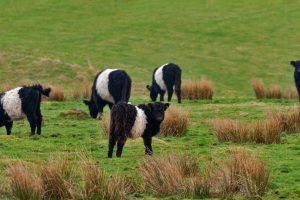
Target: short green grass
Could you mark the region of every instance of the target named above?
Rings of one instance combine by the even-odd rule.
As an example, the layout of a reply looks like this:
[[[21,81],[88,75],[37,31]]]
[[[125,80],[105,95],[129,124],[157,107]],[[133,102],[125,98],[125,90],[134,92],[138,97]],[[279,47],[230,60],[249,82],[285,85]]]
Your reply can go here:
[[[154,141],[154,150],[156,155],[178,152],[186,152],[198,156],[201,162],[207,162],[212,156],[225,154],[231,147],[244,146],[260,154],[272,170],[270,190],[265,199],[276,199],[281,198],[300,199],[300,154],[299,133],[284,136],[281,144],[270,145],[219,143],[213,135],[211,127],[206,124],[206,120],[222,117],[248,121],[265,118],[268,111],[285,110],[296,105],[296,100],[268,100],[258,101],[253,98],[251,79],[260,77],[267,84],[279,84],[285,87],[293,87],[292,67],[288,63],[299,56],[300,33],[298,29],[300,14],[300,2],[295,0],[248,0],[191,0],[187,1],[177,0],[140,0],[124,1],[70,0],[66,1],[52,0],[0,0],[0,85],[8,83],[14,86],[30,81],[60,86],[69,94],[85,82],[91,83],[95,72],[88,67],[88,61],[98,70],[108,67],[117,67],[127,70],[133,80],[133,89],[131,101],[135,104],[148,102],[145,85],[150,82],[152,70],[157,66],[170,61],[179,64],[183,71],[183,79],[198,79],[205,76],[214,82],[215,88],[214,101],[183,101],[182,107],[189,112],[190,120],[190,129],[184,137],[157,137]],[[81,101],[69,100],[65,102],[43,102],[42,109],[44,116],[44,123],[42,137],[29,137],[29,124],[25,121],[15,122],[12,136],[6,136],[4,128],[0,128],[0,184],[5,183],[5,167],[8,162],[17,159],[38,164],[44,163],[51,157],[58,157],[67,152],[72,155],[85,151],[90,152],[94,160],[109,173],[120,173],[135,176],[138,164],[145,157],[141,139],[127,141],[122,159],[107,159],[107,138],[102,135],[99,122],[90,118],[63,118],[58,114],[73,108],[87,110]],[[148,198],[149,194],[141,194],[141,198]]]

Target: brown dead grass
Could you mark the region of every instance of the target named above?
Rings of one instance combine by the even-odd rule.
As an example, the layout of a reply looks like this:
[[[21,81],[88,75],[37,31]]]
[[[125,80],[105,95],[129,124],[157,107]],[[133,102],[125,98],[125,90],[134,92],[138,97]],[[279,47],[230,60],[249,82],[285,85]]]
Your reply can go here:
[[[100,126],[104,135],[107,136],[109,135],[110,125],[110,116],[108,115],[104,115],[100,121]]]
[[[211,81],[206,79],[201,79],[203,80],[184,81],[182,85],[181,92],[183,100],[184,99],[191,99],[189,100],[196,99],[212,99],[213,97],[213,85]]]
[[[230,151],[229,155],[227,155],[225,159],[217,159],[213,160],[209,168],[209,173],[211,188],[211,195],[227,199],[233,197],[231,196],[235,194],[239,194],[248,197],[261,197],[267,192],[269,184],[270,171],[264,162],[256,154],[252,154],[244,148],[239,150],[235,149]]]
[[[252,86],[255,93],[257,99],[262,99],[266,97],[266,89],[263,82],[261,81],[263,80],[252,80]]]
[[[165,118],[160,127],[160,134],[164,136],[181,136],[185,134],[187,132],[188,128],[189,119],[188,117],[188,113],[180,108],[173,106],[172,106],[166,111],[165,116]]]
[[[118,176],[110,177],[98,168],[95,164],[88,161],[85,161],[83,165],[84,171],[83,177],[84,185],[84,199],[103,199],[112,200],[119,199],[121,200],[126,199],[126,195],[131,192],[131,183],[126,180],[125,178]]]
[[[82,86],[78,86],[77,88],[73,88],[71,94],[72,98],[77,99],[89,99],[91,95],[91,88],[90,84],[84,84],[83,88]]]
[[[50,88],[53,90],[51,90],[50,97],[48,99],[51,101],[65,101],[66,99],[63,89],[59,87],[55,86]]]
[[[268,118],[274,120],[278,121],[281,126],[282,130],[288,133],[294,133],[300,130],[300,107],[297,107],[290,110],[283,112],[272,112],[268,113]]]
[[[22,162],[17,162],[9,165],[7,169],[7,173],[9,178],[10,186],[12,195],[16,198],[18,199],[25,200],[31,199],[32,200],[41,200],[42,198],[43,193],[41,185],[41,180],[37,177],[33,175],[30,174],[25,167]]]
[[[282,127],[280,121],[276,119],[269,119],[264,122],[260,121],[250,122],[252,123],[241,122],[237,120],[216,119],[212,121],[214,133],[217,137],[219,141],[228,141],[241,143],[250,142],[269,144],[274,143],[279,143],[281,139]]]
[[[298,93],[295,87],[291,87],[288,89],[281,89],[283,88],[279,85],[275,85],[277,84],[271,85],[268,89],[265,85],[262,80],[259,80],[255,79],[253,80],[252,81],[252,87],[254,91],[255,95],[257,99],[262,99],[266,98],[273,99],[297,99],[298,97]]]
[[[12,85],[8,83],[4,83],[1,88],[1,92],[5,92],[10,90],[14,88],[13,87]]]
[[[171,156],[157,157],[150,157],[144,160],[139,166],[139,170],[142,177],[145,183],[146,190],[158,196],[162,196],[177,195],[185,196],[192,195],[193,197],[197,197],[206,196],[208,191],[204,184],[205,180],[201,175],[198,164],[196,159],[192,158],[191,156],[179,155],[169,155]]]

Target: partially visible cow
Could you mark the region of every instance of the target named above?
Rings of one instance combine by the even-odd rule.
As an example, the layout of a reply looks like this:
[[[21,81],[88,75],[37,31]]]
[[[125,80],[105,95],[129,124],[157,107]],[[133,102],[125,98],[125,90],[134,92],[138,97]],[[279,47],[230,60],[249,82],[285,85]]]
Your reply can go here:
[[[30,124],[31,130],[31,135],[35,135],[35,132],[40,135],[41,134],[41,130],[42,116],[40,108],[41,100],[41,95],[49,96],[51,89],[49,88],[43,89],[42,85],[38,85],[18,87],[8,91],[0,94],[0,126],[6,126],[7,135],[10,135],[13,124],[13,121],[22,119],[27,118]]]
[[[299,101],[300,101],[300,60],[296,60],[298,61],[291,61],[290,63],[294,68],[294,77],[296,88],[297,88]]]
[[[175,92],[177,96],[178,100],[178,103],[181,103],[181,70],[179,66],[175,64],[171,63],[168,63],[156,68],[155,67],[152,78],[152,84],[151,86],[147,85],[147,88],[150,92],[150,97],[152,101],[156,101],[158,94],[160,94],[160,101],[164,101],[164,97],[166,90],[168,94],[168,100],[170,103],[175,87]]]
[[[117,149],[116,156],[121,158],[122,151],[125,144],[127,138],[133,138],[142,137],[144,142],[145,150],[145,154],[151,155],[153,154],[152,145],[152,137],[159,133],[160,125],[164,119],[165,110],[169,107],[169,103],[162,103],[159,102],[155,103],[150,103],[147,105],[143,104],[136,106],[129,104],[123,103],[119,103],[113,106],[111,113],[111,117],[109,137],[109,144],[108,157],[111,158],[113,153],[114,146],[117,142]]]
[[[103,109],[108,103],[110,110],[114,104],[120,102],[128,102],[130,97],[131,89],[131,79],[125,71],[117,69],[107,69],[97,74],[95,78],[93,83],[91,96],[90,100],[83,100],[84,103],[89,107],[89,111],[92,118],[96,118],[98,114],[101,116],[103,112]]]

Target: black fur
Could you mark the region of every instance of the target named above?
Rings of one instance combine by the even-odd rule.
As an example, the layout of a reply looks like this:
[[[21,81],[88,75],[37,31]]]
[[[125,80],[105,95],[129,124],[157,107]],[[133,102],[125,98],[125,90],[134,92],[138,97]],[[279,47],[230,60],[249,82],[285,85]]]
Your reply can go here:
[[[122,102],[128,102],[130,97],[131,89],[131,79],[127,73],[123,70],[115,70],[117,71],[112,71],[109,75],[108,89],[115,102],[115,103]],[[109,105],[110,110],[111,109],[114,103],[103,100],[97,92],[96,88],[96,84],[98,76],[102,73],[101,72],[96,75],[96,76],[93,83],[91,96],[90,100],[83,100],[85,104],[89,107],[90,114],[92,118],[96,118],[98,114],[102,115],[103,111],[103,108],[107,105]]]
[[[178,103],[181,103],[181,70],[179,66],[175,64],[171,63],[169,63],[163,67],[163,79],[167,88],[168,98],[169,103],[171,101],[174,90],[174,85],[175,87],[175,92],[177,96],[178,100]],[[156,67],[153,73],[152,80],[152,84],[151,86],[147,85],[147,88],[150,92],[150,97],[152,101],[156,101],[158,94],[160,94],[160,101],[164,101],[165,90],[162,90],[156,82],[154,77],[156,70],[160,67]]]
[[[117,142],[117,149],[116,156],[121,158],[122,151],[124,146],[127,139],[132,137],[131,130],[135,122],[136,117],[137,113],[135,106],[129,104],[123,103],[119,103],[114,105],[111,111],[111,117],[109,139],[109,144],[108,157],[111,158],[113,153],[113,148]],[[159,133],[161,123],[164,119],[164,115],[165,111],[169,106],[168,102],[167,104],[159,103],[149,103],[148,105],[142,104],[137,106],[143,110],[147,118],[147,124],[145,129],[141,136],[142,136],[144,142],[145,148],[145,153],[149,155],[153,155],[152,142],[152,137]]]
[[[21,107],[23,112],[26,116],[30,124],[31,130],[31,135],[35,135],[35,132],[40,135],[41,133],[42,116],[40,108],[41,100],[41,95],[49,96],[50,92],[51,92],[51,88],[42,89],[44,88],[39,84],[31,86],[24,86],[20,89],[18,93],[21,100]],[[10,135],[13,124],[13,121],[8,115],[5,111],[2,104],[0,104],[0,126],[4,126],[6,127],[7,135]],[[0,100],[6,94],[1,92],[0,96]]]
[[[291,61],[290,63],[293,67],[294,65],[294,77],[295,83],[298,93],[298,98],[300,102],[300,60],[296,60],[298,61]]]

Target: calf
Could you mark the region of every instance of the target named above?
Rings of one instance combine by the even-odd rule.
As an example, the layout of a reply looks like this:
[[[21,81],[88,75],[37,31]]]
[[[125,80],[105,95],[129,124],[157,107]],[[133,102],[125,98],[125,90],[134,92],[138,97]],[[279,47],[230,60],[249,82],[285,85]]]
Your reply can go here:
[[[51,89],[49,88],[44,89],[39,83],[38,85],[18,87],[16,88],[0,94],[0,126],[6,126],[7,135],[10,135],[13,124],[13,121],[24,119],[26,116],[30,124],[31,130],[31,135],[34,135],[37,128],[37,134],[41,135],[41,128],[42,116],[40,108],[41,99],[41,95],[49,96]]]
[[[295,83],[298,93],[298,98],[300,102],[300,60],[296,60],[298,61],[291,61],[290,63],[293,67],[294,65],[294,77]]]
[[[122,101],[127,103],[129,101],[131,89],[131,79],[125,71],[116,69],[106,69],[96,75],[92,88],[92,91],[90,100],[83,100],[85,104],[89,107],[90,114],[92,118],[97,118],[98,114],[102,115],[104,106],[108,104],[110,109],[111,109],[114,104]]]
[[[144,142],[145,148],[145,154],[151,155],[153,154],[152,145],[152,137],[159,133],[160,125],[164,119],[164,115],[165,111],[169,106],[169,104],[157,103],[150,103],[147,105],[143,104],[136,106],[124,103],[121,103],[114,105],[111,111],[111,117],[109,137],[109,144],[108,157],[111,158],[113,153],[113,148],[117,142],[117,149],[116,156],[121,158],[122,150],[127,138],[133,138],[142,137]]]
[[[168,100],[170,103],[174,90],[174,85],[175,87],[175,91],[178,99],[178,103],[181,103],[181,70],[179,66],[175,64],[171,63],[170,63],[162,65],[154,70],[152,80],[152,84],[151,86],[147,85],[147,88],[150,92],[150,97],[152,101],[156,101],[158,94],[160,94],[160,101],[164,101],[164,97],[166,90],[168,94]]]

